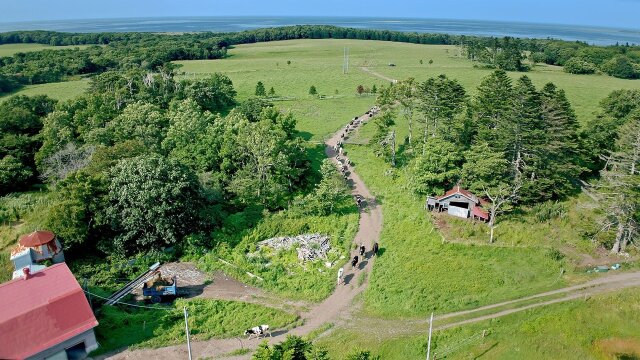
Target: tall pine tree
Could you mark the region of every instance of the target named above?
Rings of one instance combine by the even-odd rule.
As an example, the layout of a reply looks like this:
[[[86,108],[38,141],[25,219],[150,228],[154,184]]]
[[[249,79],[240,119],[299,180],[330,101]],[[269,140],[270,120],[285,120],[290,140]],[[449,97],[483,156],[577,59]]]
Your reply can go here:
[[[511,80],[505,72],[501,70],[497,70],[483,79],[477,90],[477,95],[474,100],[474,120],[477,132],[477,142],[487,142],[491,148],[500,151],[505,151],[506,144],[502,143],[499,133],[503,132],[503,128],[512,122],[513,110],[513,88]]]
[[[545,142],[543,146],[543,161],[537,170],[539,180],[536,188],[544,199],[556,199],[565,197],[575,190],[579,176],[583,170],[580,164],[581,160],[580,153],[580,140],[577,132],[579,126],[574,112],[562,89],[557,89],[553,83],[547,83],[541,91],[542,103],[542,117],[545,133]]]

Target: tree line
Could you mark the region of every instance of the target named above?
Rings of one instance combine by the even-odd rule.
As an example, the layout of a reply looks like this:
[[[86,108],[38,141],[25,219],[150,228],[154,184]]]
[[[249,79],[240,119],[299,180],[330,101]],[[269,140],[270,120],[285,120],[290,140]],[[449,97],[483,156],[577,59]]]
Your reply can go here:
[[[466,57],[471,60],[480,62],[489,67],[510,71],[528,71],[531,66],[522,62],[528,59],[531,64],[541,63],[562,66],[565,72],[576,74],[592,74],[599,71],[608,75],[625,79],[635,79],[640,78],[640,48],[636,46],[625,45],[605,46],[592,46],[582,42],[572,42],[555,40],[521,39],[506,37],[501,39],[470,37],[461,42]]]
[[[474,97],[469,97],[463,86],[443,75],[419,83],[410,78],[382,89],[378,101],[386,113],[376,121],[377,131],[373,141],[376,151],[390,161],[396,157],[396,150],[389,142],[389,136],[396,121],[406,122],[408,134],[402,146],[400,166],[407,167],[411,174],[412,187],[419,195],[438,195],[458,184],[491,201],[488,210],[491,216],[490,227],[494,227],[497,216],[513,207],[566,198],[581,191],[588,182],[598,189],[601,206],[610,208],[602,226],[603,231],[619,225],[616,243],[627,244],[637,233],[639,187],[637,165],[640,160],[640,135],[638,127],[638,91],[615,91],[602,101],[602,114],[581,128],[563,90],[550,83],[538,90],[526,75],[514,81],[502,70],[497,70],[481,81]],[[618,190],[607,196],[602,191],[612,188],[616,182]],[[626,181],[621,181],[622,173],[626,174]]]

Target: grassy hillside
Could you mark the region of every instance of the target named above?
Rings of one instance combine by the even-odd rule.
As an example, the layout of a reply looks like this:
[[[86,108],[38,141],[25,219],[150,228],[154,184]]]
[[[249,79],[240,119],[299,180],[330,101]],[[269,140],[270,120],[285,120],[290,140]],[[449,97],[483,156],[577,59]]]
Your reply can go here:
[[[366,67],[382,75],[399,80],[414,76],[419,82],[443,73],[458,80],[471,92],[491,70],[475,68],[476,64],[460,56],[460,48],[447,45],[426,45],[373,41],[323,39],[319,40],[297,40],[241,45],[229,50],[229,58],[219,60],[179,61],[183,67],[179,70],[186,72],[187,76],[201,76],[214,72],[223,72],[232,79],[241,99],[253,95],[257,81],[262,81],[267,90],[273,86],[277,95],[305,98],[311,85],[316,85],[320,94],[333,95],[337,89],[339,95],[354,97],[357,84],[370,87],[374,84],[386,84],[387,81],[362,71],[360,67]],[[580,122],[585,122],[597,108],[599,101],[614,89],[640,89],[640,82],[632,80],[623,80],[604,75],[576,75],[564,73],[560,67],[539,65],[527,74],[538,88],[550,81],[565,90],[577,113]],[[342,73],[344,47],[350,48],[350,67],[348,75]],[[515,79],[524,73],[510,73]],[[394,63],[396,67],[389,67],[388,63]]]
[[[42,84],[32,85],[27,85],[18,91],[0,96],[0,101],[3,101],[14,95],[25,95],[29,96],[40,95],[47,95],[52,98],[63,101],[73,98],[80,95],[85,92],[85,91],[89,85],[89,80],[85,79],[83,80],[78,80],[62,82]]]
[[[640,338],[637,330],[640,326],[640,289],[629,289],[619,293],[602,295],[524,311],[496,319],[484,321],[442,331],[435,331],[432,340],[432,352],[439,359],[565,359],[570,360],[603,359],[635,359],[633,352],[640,353]],[[383,331],[376,333],[336,330],[329,336],[317,342],[329,350],[332,359],[344,359],[344,347],[358,346],[371,350],[374,355],[380,355],[382,359],[414,360],[425,359],[428,327],[415,329],[416,335],[393,337]],[[486,337],[481,336],[485,330]]]
[[[16,53],[22,53],[36,51],[45,50],[56,50],[69,49],[80,48],[80,49],[88,47],[90,45],[80,45],[58,46],[54,46],[41,44],[29,43],[23,44],[6,44],[0,45],[0,57],[7,56],[11,56]]]

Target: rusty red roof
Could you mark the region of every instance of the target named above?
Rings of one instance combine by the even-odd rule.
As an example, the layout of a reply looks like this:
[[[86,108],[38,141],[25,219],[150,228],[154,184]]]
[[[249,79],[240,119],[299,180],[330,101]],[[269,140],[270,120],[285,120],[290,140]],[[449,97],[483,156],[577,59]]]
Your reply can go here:
[[[31,356],[95,327],[98,323],[79,284],[65,263],[60,263],[33,274],[27,279],[19,278],[0,285],[0,359],[22,359]]]
[[[49,231],[39,230],[41,231],[35,231],[31,233],[20,238],[19,244],[26,247],[34,247],[45,244],[49,242],[55,238],[55,234]]]
[[[476,216],[483,219],[489,220],[489,216],[488,212],[482,209],[481,207],[477,206],[473,206],[472,209],[472,215]]]

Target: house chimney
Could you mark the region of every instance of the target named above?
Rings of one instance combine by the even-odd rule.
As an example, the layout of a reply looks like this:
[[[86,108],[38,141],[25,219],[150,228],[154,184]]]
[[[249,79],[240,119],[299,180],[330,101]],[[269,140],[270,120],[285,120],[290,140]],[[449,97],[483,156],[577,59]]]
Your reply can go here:
[[[29,279],[30,275],[31,275],[30,272],[30,268],[28,267],[24,267],[22,270],[24,275],[24,279],[26,280]]]

